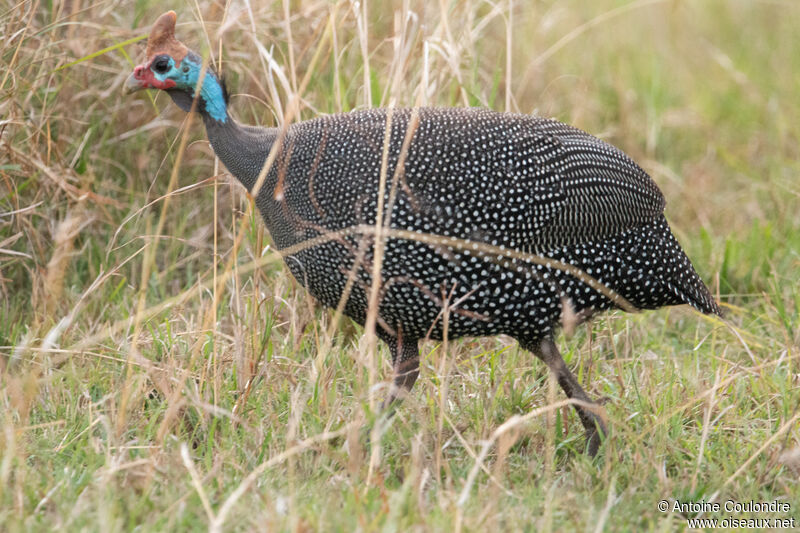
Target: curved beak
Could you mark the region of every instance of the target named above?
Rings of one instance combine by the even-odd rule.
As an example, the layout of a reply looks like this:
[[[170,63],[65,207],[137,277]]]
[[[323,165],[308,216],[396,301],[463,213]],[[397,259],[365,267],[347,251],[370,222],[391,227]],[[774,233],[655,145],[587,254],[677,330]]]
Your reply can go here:
[[[145,84],[143,84],[141,80],[137,78],[135,73],[131,73],[129,77],[126,80],[123,86],[123,94],[130,94],[140,90],[146,88]]]
[[[138,65],[125,81],[123,88],[123,94],[129,94],[144,89],[148,88],[151,86],[147,79],[146,65]]]

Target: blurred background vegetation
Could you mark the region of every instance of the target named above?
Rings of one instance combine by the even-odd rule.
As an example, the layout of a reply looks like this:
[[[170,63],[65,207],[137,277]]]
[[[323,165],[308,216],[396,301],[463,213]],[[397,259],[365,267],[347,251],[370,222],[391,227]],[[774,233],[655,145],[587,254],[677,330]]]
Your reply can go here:
[[[0,399],[0,529],[162,530],[213,526],[246,530],[569,529],[650,530],[685,526],[685,516],[656,510],[659,499],[788,501],[800,520],[799,348],[800,193],[798,139],[800,124],[800,2],[744,0],[579,0],[295,1],[165,3],[73,0],[69,2],[5,2],[0,9]],[[635,315],[610,313],[558,342],[592,396],[605,398],[612,432],[599,462],[582,457],[579,423],[568,409],[554,409],[545,367],[507,338],[424,344],[422,378],[379,443],[367,448],[360,430],[374,418],[368,399],[384,391],[369,379],[360,327],[330,328],[330,314],[315,307],[285,272],[247,195],[215,160],[199,120],[191,121],[162,94],[122,96],[122,83],[140,59],[151,22],[166,8],[178,11],[178,37],[211,60],[227,76],[235,116],[247,124],[280,125],[293,98],[300,98],[300,119],[372,106],[466,105],[551,116],[590,132],[623,149],[651,174],[667,197],[667,218],[697,269],[728,309],[727,324],[681,308]],[[467,481],[479,450],[505,420],[541,407],[546,412],[497,439],[473,483]],[[382,352],[382,377],[391,375]]]

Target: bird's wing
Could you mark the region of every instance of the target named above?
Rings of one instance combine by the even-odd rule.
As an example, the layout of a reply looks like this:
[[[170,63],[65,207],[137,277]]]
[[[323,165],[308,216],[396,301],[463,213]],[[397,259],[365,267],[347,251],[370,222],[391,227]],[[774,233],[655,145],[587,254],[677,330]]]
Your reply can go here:
[[[515,159],[515,167],[508,169],[513,186],[506,197],[506,208],[522,214],[511,219],[517,221],[510,229],[524,249],[542,250],[595,241],[651,222],[663,214],[665,203],[663,195],[649,176],[620,150],[582,131],[552,120],[540,120],[538,128],[515,141],[521,156]]]

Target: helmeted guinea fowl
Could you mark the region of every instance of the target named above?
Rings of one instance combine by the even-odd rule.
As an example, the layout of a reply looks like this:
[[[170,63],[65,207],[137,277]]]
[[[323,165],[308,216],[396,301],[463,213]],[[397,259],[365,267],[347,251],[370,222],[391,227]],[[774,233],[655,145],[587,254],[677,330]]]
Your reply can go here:
[[[566,311],[581,321],[594,312],[615,307],[650,309],[686,303],[705,313],[721,314],[719,308],[673,236],[663,214],[665,203],[661,192],[648,175],[620,150],[582,131],[553,120],[481,109],[430,108],[358,111],[297,123],[283,130],[239,125],[229,114],[226,90],[215,72],[208,69],[197,92],[203,60],[174,38],[175,12],[167,12],[157,20],[148,39],[146,62],[136,68],[125,84],[127,91],[149,88],[164,89],[183,110],[191,110],[194,99],[214,151],[227,168],[251,192],[272,148],[278,143],[275,156],[255,200],[271,236],[294,277],[323,305],[335,308],[345,296],[344,313],[362,325],[367,317],[375,234],[380,192],[386,231],[381,270],[377,333],[390,347],[398,390],[411,390],[419,371],[418,339],[443,337],[443,307],[448,307],[448,337],[509,334],[546,363],[567,395],[585,404],[592,403],[559,354],[552,337]],[[575,404],[587,434],[589,454],[596,453],[605,426],[591,408]]]

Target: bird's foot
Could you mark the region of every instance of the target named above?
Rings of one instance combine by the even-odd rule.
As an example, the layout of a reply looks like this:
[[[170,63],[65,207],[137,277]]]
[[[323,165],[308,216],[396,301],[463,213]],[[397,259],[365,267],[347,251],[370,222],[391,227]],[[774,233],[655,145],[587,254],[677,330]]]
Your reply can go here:
[[[606,427],[602,420],[598,416],[593,416],[593,424],[589,425],[586,430],[586,452],[590,457],[594,458],[597,454],[602,443],[606,438],[608,434]]]

